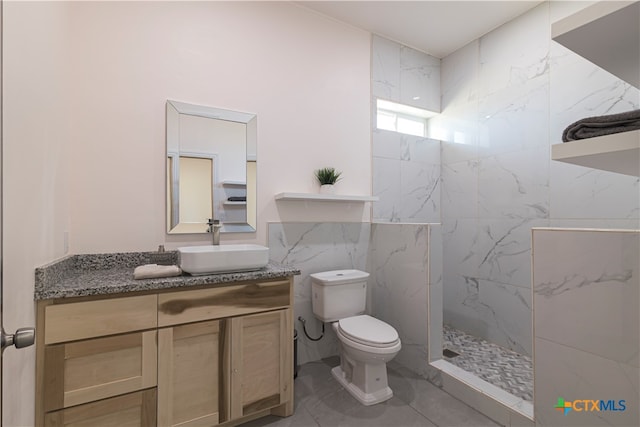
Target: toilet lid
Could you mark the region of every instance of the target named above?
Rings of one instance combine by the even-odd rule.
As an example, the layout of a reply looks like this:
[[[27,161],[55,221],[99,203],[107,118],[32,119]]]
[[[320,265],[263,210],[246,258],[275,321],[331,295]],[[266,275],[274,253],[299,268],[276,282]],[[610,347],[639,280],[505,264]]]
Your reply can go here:
[[[388,344],[395,344],[399,338],[396,330],[388,324],[382,321],[367,315],[360,315],[339,320],[339,329],[345,336],[357,342],[377,346]]]

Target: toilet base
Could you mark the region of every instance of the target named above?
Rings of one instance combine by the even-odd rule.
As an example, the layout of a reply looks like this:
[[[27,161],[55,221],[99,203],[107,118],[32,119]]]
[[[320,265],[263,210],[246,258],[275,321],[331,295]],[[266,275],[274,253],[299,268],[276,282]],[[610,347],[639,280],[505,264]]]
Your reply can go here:
[[[393,396],[392,390],[387,386],[372,393],[366,393],[361,389],[352,383],[348,381],[341,367],[342,366],[336,366],[331,371],[333,377],[355,398],[361,403],[366,406],[368,406],[383,402],[389,399]]]

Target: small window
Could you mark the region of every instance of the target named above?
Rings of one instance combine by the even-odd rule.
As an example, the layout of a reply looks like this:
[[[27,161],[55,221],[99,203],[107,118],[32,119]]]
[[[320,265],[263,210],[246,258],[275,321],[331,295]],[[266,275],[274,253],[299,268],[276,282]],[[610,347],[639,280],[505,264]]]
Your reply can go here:
[[[414,107],[378,99],[377,102],[377,115],[376,113],[377,128],[407,134],[423,137],[427,135],[427,119],[434,116],[438,113],[432,112]]]

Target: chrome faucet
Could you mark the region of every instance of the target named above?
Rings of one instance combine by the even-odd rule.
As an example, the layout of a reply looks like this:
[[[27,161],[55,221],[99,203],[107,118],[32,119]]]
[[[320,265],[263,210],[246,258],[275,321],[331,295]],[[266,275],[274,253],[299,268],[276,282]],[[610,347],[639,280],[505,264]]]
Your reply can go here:
[[[214,220],[210,218],[207,222],[208,226],[208,230],[207,231],[208,233],[212,233],[212,244],[215,245],[219,245],[220,243],[220,230],[222,227],[222,225],[219,220]]]

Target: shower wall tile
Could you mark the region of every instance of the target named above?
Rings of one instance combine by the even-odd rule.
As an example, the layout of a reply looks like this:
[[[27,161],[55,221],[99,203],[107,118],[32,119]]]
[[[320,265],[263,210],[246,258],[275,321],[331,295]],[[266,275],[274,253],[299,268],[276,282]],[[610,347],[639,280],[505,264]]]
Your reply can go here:
[[[445,217],[442,226],[443,250],[443,277],[445,300],[445,309],[446,307],[446,297],[448,290],[454,286],[453,284],[461,284],[466,282],[467,278],[478,277],[478,267],[479,263],[477,250],[478,240],[478,236],[477,219],[450,219]]]
[[[442,70],[442,114],[429,121],[429,136],[442,141],[442,164],[449,164],[467,161],[477,158],[479,129],[478,110],[478,99],[479,41],[476,40],[443,59],[441,64]]]
[[[582,118],[623,112],[640,108],[640,90],[623,81],[556,42],[551,42],[550,48],[552,64],[550,74],[550,143],[560,143],[563,130],[570,124]]]
[[[372,154],[374,158],[381,158],[399,160],[402,158],[403,148],[403,135],[396,132],[374,128],[373,130],[372,145]]]
[[[440,60],[427,54],[384,38],[374,35],[372,39],[372,55],[373,59],[372,74],[372,86],[373,96],[387,100],[438,112],[440,111]]]
[[[432,139],[403,134],[399,134],[401,137],[401,159],[406,161],[419,162],[435,165],[440,164],[440,141]]]
[[[515,331],[502,331],[492,317],[499,298],[503,299],[499,309],[509,313],[523,303],[515,295],[531,287],[531,227],[548,226],[623,228],[640,228],[640,179],[549,160],[550,144],[559,143],[562,131],[569,123],[585,117],[619,112],[640,108],[640,92],[550,39],[550,18],[560,2],[543,4],[475,41],[442,60],[442,115],[430,123],[430,131],[441,139],[442,180],[441,185],[444,263],[444,322],[487,339],[497,336],[501,342],[524,339],[530,342],[512,342],[506,347],[531,349],[530,334],[525,333],[524,316],[515,313]],[[512,293],[488,292],[504,286]],[[473,311],[467,305],[476,300]],[[472,298],[476,286],[478,290],[476,299]],[[484,320],[475,323],[476,316]]]
[[[373,34],[372,43],[372,89],[374,97],[378,97],[387,100],[398,102],[400,101],[400,77],[401,73],[400,54],[400,44]]]
[[[479,69],[479,40],[475,40],[443,59],[441,63],[442,101],[442,113],[445,115],[449,112],[457,111],[461,109],[467,109],[470,105],[477,109],[478,93],[478,86],[477,82]],[[475,116],[472,121],[475,121]]]
[[[373,186],[372,195],[379,197],[379,201],[373,203],[372,214],[374,221],[381,221],[396,222],[400,221],[401,191],[401,166],[402,162],[398,160],[373,157]]]
[[[473,249],[477,257],[477,276],[487,280],[531,289],[531,235],[530,231],[532,227],[543,227],[548,225],[548,220],[540,219],[506,219],[481,219],[478,223],[478,240]]]
[[[640,426],[639,389],[640,368],[634,366],[626,365],[600,356],[579,350],[541,338],[535,338],[535,387],[534,406],[536,426],[570,427],[595,426]],[[626,407],[625,411],[571,411],[566,414],[554,408],[559,397],[569,401],[588,399],[615,400],[617,409],[620,409],[619,400],[625,400]]]
[[[399,214],[401,222],[418,222],[427,223],[440,221],[440,164],[435,165],[413,161],[402,161],[400,173],[400,204],[394,208]]]
[[[544,74],[534,79],[523,83],[480,98],[478,109],[479,130],[478,153],[480,157],[489,156],[536,148],[543,148],[548,146],[548,97],[549,93],[548,74]]]
[[[427,330],[428,318],[428,248],[429,226],[425,224],[372,224],[370,261],[371,271],[370,284],[372,292],[372,315],[390,324],[398,331],[402,344],[402,349],[394,360],[415,372],[424,373],[428,364],[428,334]]]
[[[638,368],[640,347],[640,232],[534,230],[534,290],[536,310],[535,317],[535,336]]]
[[[428,339],[429,361],[434,361],[442,358],[443,342],[443,256],[442,224],[429,224],[429,230],[428,251],[429,263],[428,267],[429,275],[428,316]]]
[[[556,42],[551,42],[550,95],[550,111],[549,138],[550,144],[560,143],[563,130],[570,124],[582,118],[623,112],[640,108],[640,90],[631,86]],[[550,174],[550,213],[552,218],[567,219],[611,219],[640,218],[640,188],[638,178],[569,164],[552,160]]]
[[[373,204],[373,220],[388,222],[440,222],[440,142],[434,139],[424,138],[377,129],[373,120],[372,138],[373,152],[373,194],[381,199]],[[372,43],[373,54],[373,96],[434,111],[440,111],[440,60],[424,53],[374,35]]]
[[[440,222],[440,165],[439,160],[440,146],[438,141],[390,132],[383,131],[374,133],[374,152],[384,155],[373,157],[373,194],[381,199],[373,204],[373,217],[376,221],[399,222]],[[398,135],[395,139],[391,134]]]
[[[270,261],[295,266],[301,270],[301,275],[294,277],[294,317],[302,316],[306,319],[309,332],[314,337],[320,335],[320,323],[313,315],[311,301],[311,287],[310,274],[317,272],[338,269],[353,269],[366,270],[371,226],[369,223],[270,223],[268,229],[268,242]],[[317,342],[309,341],[302,332],[302,325],[296,320],[295,326],[298,331],[298,364],[338,354],[338,343],[330,326],[326,328],[326,337]]]
[[[479,51],[479,82],[478,93],[480,98],[505,91],[517,91],[539,77],[548,72],[548,63],[550,32],[550,28],[548,24],[548,5],[534,8],[527,13],[520,16],[480,38]]]
[[[464,218],[469,219],[478,217],[478,180],[479,166],[480,162],[476,160],[453,163],[443,163],[441,171],[442,176],[441,195],[441,213],[443,218],[452,219],[460,219]]]
[[[620,425],[640,425],[639,394],[640,310],[640,231],[575,230],[567,229],[533,229],[533,274],[535,309],[534,315],[535,335],[535,411],[536,425],[545,426]],[[626,411],[571,412],[565,415],[553,407],[560,396],[567,401],[583,399],[626,400]]]
[[[478,217],[483,218],[548,218],[549,214],[549,146],[540,148],[524,150],[485,158],[479,161],[478,182]]]
[[[473,335],[484,338],[501,346],[525,355],[531,355],[532,351],[531,320],[531,291],[525,288],[494,282],[473,277],[466,277],[463,283],[445,283],[444,292],[444,323]]]
[[[400,103],[417,107],[436,112],[440,112],[440,60],[434,57],[406,46],[400,46]]]
[[[552,161],[550,172],[550,213],[552,218],[593,219],[640,219],[640,178],[598,170],[565,163]]]

